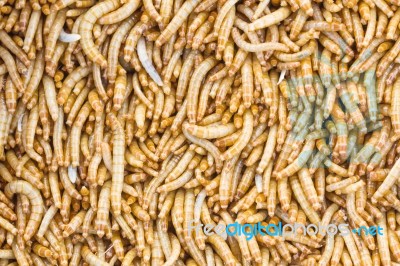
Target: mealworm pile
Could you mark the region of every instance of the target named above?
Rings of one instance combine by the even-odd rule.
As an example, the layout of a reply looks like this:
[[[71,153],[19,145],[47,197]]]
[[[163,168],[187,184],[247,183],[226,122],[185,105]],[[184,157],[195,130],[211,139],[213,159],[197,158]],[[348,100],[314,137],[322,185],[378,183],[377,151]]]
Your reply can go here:
[[[0,0],[0,265],[111,265],[197,265],[201,266],[272,265],[371,265],[400,266],[400,0],[102,0]],[[250,226],[240,234],[221,234],[216,230],[235,223],[251,225],[304,225],[291,234],[276,235],[259,233],[249,239]],[[376,227],[379,234],[366,233],[330,234],[327,230],[309,231],[308,225],[347,225],[349,230]]]

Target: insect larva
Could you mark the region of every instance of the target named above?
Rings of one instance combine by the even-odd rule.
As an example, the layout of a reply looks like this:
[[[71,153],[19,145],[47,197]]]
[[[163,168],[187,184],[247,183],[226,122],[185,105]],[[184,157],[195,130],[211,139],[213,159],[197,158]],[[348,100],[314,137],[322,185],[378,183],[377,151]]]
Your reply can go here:
[[[105,2],[97,4],[89,9],[85,14],[82,21],[79,29],[79,33],[81,37],[81,42],[82,48],[87,56],[92,60],[99,64],[103,68],[107,67],[107,62],[101,54],[97,48],[95,48],[94,43],[92,39],[92,35],[91,31],[96,20],[104,15],[109,12],[115,10],[119,5],[118,1],[110,0]]]
[[[397,197],[398,147],[400,117],[397,111],[399,59],[398,22],[398,0],[325,2],[295,1],[230,1],[110,0],[100,3],[89,0],[58,0],[53,3],[18,1],[0,4],[4,18],[0,24],[3,47],[0,52],[3,63],[0,67],[0,115],[0,161],[0,174],[3,180],[4,195],[0,194],[1,219],[0,239],[2,263],[73,265],[81,261],[89,265],[112,265],[119,259],[123,265],[155,264],[176,265],[269,264],[340,265],[381,263],[387,266],[399,257],[396,225],[400,202]],[[307,236],[307,231],[281,237],[256,235],[247,241],[245,235],[208,234],[190,231],[201,223],[224,227],[235,222],[267,225],[266,216],[270,224],[339,224],[348,222],[351,229],[376,223],[385,228],[387,236],[357,235],[330,236],[324,232]],[[16,203],[11,202],[13,193],[18,193]]]
[[[132,1],[127,1],[126,3],[116,10],[107,14],[106,14],[100,18],[99,18],[98,22],[101,24],[112,24],[117,23],[127,18],[131,15],[136,11],[140,4],[140,1],[134,0],[130,0]]]
[[[192,0],[190,1],[186,1],[179,9],[175,14],[174,18],[173,18],[167,26],[161,33],[157,40],[156,41],[156,45],[159,47],[170,39],[170,38],[179,28],[182,25],[189,15],[195,8],[199,3],[199,1],[197,0]]]
[[[253,31],[259,29],[265,28],[272,25],[276,24],[285,19],[289,16],[291,12],[289,8],[285,7],[283,7],[271,13],[260,18],[249,24],[249,31]]]
[[[160,76],[158,74],[156,70],[147,56],[146,48],[144,39],[142,38],[141,37],[138,41],[138,45],[137,48],[139,59],[141,62],[143,66],[146,71],[150,76],[157,84],[157,85],[161,86],[164,84],[163,83]]]

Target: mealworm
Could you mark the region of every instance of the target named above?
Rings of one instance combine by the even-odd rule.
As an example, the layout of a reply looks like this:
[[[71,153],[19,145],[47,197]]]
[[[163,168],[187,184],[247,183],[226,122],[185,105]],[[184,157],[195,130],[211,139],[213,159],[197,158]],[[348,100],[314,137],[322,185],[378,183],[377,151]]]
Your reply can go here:
[[[400,257],[397,225],[400,207],[397,184],[400,129],[398,78],[400,55],[398,0],[380,1],[282,1],[254,0],[236,1],[107,0],[99,3],[91,0],[18,1],[0,2],[2,17],[1,23],[0,72],[0,185],[5,193],[0,193],[0,265],[73,265],[81,263],[91,265],[149,265],[232,265],[236,264],[355,265],[395,264]],[[286,225],[296,223],[307,229],[281,236],[261,235],[245,227],[241,235],[216,230],[236,223],[243,225]],[[360,234],[332,235],[323,230],[314,235],[306,228],[317,223],[324,225],[348,223],[349,230],[377,225],[383,228],[384,235]]]

